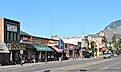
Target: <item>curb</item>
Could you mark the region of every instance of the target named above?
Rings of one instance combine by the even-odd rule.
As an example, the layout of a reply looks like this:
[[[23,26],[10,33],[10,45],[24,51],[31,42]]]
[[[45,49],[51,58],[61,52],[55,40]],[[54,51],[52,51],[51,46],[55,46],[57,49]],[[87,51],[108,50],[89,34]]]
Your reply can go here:
[[[11,68],[22,67],[27,66],[31,66],[41,64],[48,64],[53,63],[66,62],[70,61],[83,60],[87,60],[100,58],[102,57],[95,57],[97,58],[93,58],[81,59],[74,59],[68,60],[56,61],[46,62],[48,63],[43,62],[33,63],[26,63],[22,65],[18,64],[19,65],[10,65],[4,66],[0,66],[0,69]]]

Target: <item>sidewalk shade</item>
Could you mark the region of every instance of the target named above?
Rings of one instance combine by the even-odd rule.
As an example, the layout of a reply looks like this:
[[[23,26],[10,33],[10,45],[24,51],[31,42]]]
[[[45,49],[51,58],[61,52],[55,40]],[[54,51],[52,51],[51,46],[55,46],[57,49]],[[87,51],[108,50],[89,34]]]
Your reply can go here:
[[[11,50],[25,50],[25,49],[22,44],[18,43],[11,43]]]
[[[9,48],[7,48],[5,43],[0,42],[0,53],[10,53],[8,49]]]
[[[52,49],[47,46],[42,45],[38,44],[33,44],[33,45],[37,50],[38,51],[54,51]]]

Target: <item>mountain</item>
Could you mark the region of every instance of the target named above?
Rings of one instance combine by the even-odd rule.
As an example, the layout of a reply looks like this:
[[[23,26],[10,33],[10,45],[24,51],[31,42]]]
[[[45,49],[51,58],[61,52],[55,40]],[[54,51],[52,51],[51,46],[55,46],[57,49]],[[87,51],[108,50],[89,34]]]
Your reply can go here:
[[[112,36],[115,34],[117,39],[121,38],[121,20],[116,20],[118,21],[115,21],[111,23],[107,26],[105,27],[103,31],[105,34],[107,40],[110,41],[112,40]]]
[[[121,38],[121,20],[117,20],[117,21],[112,22],[107,26],[104,28],[105,29],[99,32],[104,32],[105,34],[105,36],[108,42],[110,41],[111,43],[112,37],[115,33],[117,39]],[[90,36],[96,38],[94,37],[98,37],[98,33],[94,34],[90,34],[87,36]]]
[[[104,30],[113,29],[120,27],[121,27],[121,20],[116,20],[118,21],[115,21],[111,23],[106,27],[105,28]]]

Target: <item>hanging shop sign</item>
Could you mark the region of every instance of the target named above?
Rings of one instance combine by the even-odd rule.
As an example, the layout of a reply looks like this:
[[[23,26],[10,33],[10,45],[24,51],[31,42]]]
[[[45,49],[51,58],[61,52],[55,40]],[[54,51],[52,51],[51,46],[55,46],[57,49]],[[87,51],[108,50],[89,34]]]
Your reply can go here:
[[[17,32],[17,26],[13,25],[7,24],[7,31]]]
[[[23,50],[20,50],[20,54],[23,54]]]

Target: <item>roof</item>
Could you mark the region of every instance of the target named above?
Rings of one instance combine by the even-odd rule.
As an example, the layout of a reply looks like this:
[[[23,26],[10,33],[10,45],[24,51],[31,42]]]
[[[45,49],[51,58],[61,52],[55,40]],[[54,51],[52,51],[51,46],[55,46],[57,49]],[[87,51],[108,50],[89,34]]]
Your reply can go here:
[[[21,31],[20,32],[21,35],[26,35],[31,36],[31,35],[25,32]]]
[[[40,37],[36,36],[32,36],[32,37],[44,39],[51,40],[57,41],[59,40],[48,38]]]
[[[26,32],[22,31],[20,31],[21,36],[22,35],[31,36],[35,38],[45,39],[50,40],[58,41],[59,40],[54,39],[41,37],[32,35]]]

